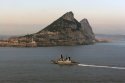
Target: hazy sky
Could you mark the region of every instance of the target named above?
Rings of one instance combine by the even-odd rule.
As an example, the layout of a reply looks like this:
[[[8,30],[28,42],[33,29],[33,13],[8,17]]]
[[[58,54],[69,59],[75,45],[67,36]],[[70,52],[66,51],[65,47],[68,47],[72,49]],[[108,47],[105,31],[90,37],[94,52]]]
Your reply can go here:
[[[0,0],[0,34],[7,35],[24,34],[33,33],[40,30],[58,18],[68,11],[72,11],[74,13],[75,17],[78,21],[82,20],[83,18],[87,18],[89,21],[95,33],[110,34],[125,34],[125,0]]]

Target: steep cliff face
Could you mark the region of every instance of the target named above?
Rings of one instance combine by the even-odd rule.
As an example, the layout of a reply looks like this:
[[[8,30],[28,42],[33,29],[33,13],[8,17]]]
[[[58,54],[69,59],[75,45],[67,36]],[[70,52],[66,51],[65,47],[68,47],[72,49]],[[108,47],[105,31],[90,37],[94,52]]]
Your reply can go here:
[[[54,32],[55,31],[59,31],[69,28],[73,29],[77,29],[81,28],[81,24],[74,18],[74,14],[72,12],[68,12],[61,17],[45,28],[39,32],[38,33],[42,32],[43,31],[49,31]]]
[[[91,26],[86,18],[84,18],[84,19],[80,21],[81,25],[82,28],[84,32],[84,36],[86,37],[86,40],[90,41],[90,42],[95,40],[95,36],[91,27]]]
[[[74,18],[74,14],[72,12],[68,12],[55,21],[40,31],[34,34],[27,35],[13,39],[14,38],[10,39],[10,40],[15,47],[15,45],[18,46],[24,46],[22,47],[26,46],[30,47],[31,46],[39,46],[37,47],[44,46],[59,46],[76,45],[83,45],[90,44],[94,43],[95,39],[95,37],[91,27],[87,19],[83,19],[83,20],[79,22]]]
[[[77,45],[92,44],[94,42],[95,38],[94,34],[90,25],[87,19],[83,19],[83,20],[79,22],[74,18],[74,14],[72,12],[68,12],[61,17],[55,21],[51,24],[46,27],[42,30],[35,34],[33,34],[35,40],[38,44],[40,46],[44,46],[48,45],[52,46],[61,45]]]

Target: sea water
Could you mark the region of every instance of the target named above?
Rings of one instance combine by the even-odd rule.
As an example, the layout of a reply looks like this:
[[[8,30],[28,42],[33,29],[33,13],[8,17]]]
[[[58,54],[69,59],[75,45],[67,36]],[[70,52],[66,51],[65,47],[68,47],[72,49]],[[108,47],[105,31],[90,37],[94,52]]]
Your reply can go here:
[[[101,43],[96,43],[98,44],[83,46],[85,45],[77,46],[66,46],[48,47],[28,48],[14,48],[10,47],[0,48],[0,83],[125,83],[125,42],[123,41],[121,42]],[[65,56],[69,56],[74,60],[79,62],[80,64],[72,66],[59,65],[53,64],[52,65],[51,60],[59,58],[61,54]]]

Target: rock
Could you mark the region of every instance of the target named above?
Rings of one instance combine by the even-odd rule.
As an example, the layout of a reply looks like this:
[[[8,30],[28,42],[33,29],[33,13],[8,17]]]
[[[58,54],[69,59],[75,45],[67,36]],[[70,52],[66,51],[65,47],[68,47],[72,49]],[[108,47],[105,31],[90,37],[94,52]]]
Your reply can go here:
[[[87,19],[85,17],[84,19],[80,21],[82,29],[83,29],[85,37],[87,38],[87,40],[91,41],[95,41],[95,36],[91,27]]]
[[[74,18],[74,14],[72,12],[68,12],[66,13],[58,19],[40,31],[34,34],[31,34],[16,38],[17,39],[12,39],[10,40],[14,41],[12,40],[17,41],[16,44],[16,45],[20,46],[21,45],[30,47],[31,46],[39,47],[42,46],[60,46],[77,45],[82,45],[93,44],[95,40],[95,36],[89,23],[87,19],[83,19],[83,20],[79,22]]]
[[[83,20],[79,22],[74,18],[74,14],[72,12],[68,12],[62,16],[58,19],[48,26],[46,27],[42,30],[35,34],[36,38],[40,37],[40,35],[42,39],[43,37],[43,40],[45,40],[45,42],[41,44],[41,43],[40,44],[40,46],[48,45],[52,46],[59,45],[78,45],[91,44],[95,41],[95,37],[91,27],[87,19],[83,19]],[[38,41],[40,42],[44,42],[42,41]],[[44,43],[49,42],[46,44]]]
[[[68,12],[62,16],[62,18],[70,21],[74,21],[74,14],[72,12]]]
[[[51,24],[43,29],[43,30],[42,29],[39,33],[43,31],[52,31],[50,32],[57,31],[63,30],[68,28],[77,29],[81,28],[81,24],[75,19],[73,13],[72,12],[68,12],[62,16]]]

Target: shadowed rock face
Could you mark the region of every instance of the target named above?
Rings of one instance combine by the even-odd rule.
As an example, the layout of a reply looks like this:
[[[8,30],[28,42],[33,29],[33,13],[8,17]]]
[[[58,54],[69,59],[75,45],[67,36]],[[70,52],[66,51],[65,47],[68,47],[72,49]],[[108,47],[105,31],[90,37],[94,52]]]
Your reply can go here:
[[[14,40],[18,40],[19,44],[26,44],[27,46],[27,43],[31,45],[28,46],[32,46],[32,44],[39,47],[42,46],[59,46],[76,45],[83,45],[90,44],[94,43],[95,39],[95,37],[91,27],[87,19],[83,19],[83,20],[79,22],[74,18],[74,14],[72,12],[68,12],[55,21],[40,31],[34,34],[27,35],[22,37],[18,37],[18,38]]]
[[[48,26],[39,32],[46,31],[53,31],[51,32],[55,31],[58,31],[63,30],[67,28],[76,29],[80,29],[81,28],[81,24],[75,19],[73,13],[72,12],[68,12],[61,17]]]
[[[89,23],[87,19],[85,17],[84,19],[80,21],[82,29],[83,29],[84,33],[84,34],[87,38],[87,39],[91,40],[95,40],[95,36]]]

